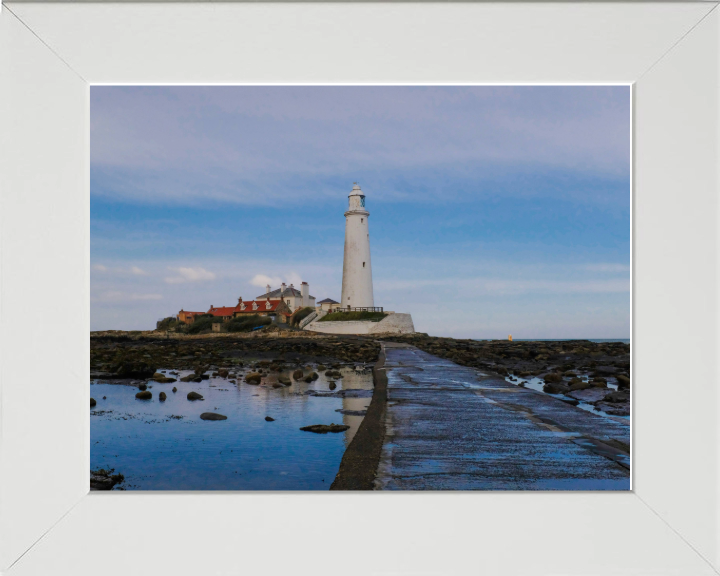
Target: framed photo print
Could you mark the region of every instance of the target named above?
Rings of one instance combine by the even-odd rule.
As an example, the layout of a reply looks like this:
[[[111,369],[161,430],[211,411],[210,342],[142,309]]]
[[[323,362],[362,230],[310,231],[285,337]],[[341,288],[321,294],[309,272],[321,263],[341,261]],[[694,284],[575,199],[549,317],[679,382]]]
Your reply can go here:
[[[619,3],[136,3],[32,2],[5,2],[0,13],[0,312],[3,358],[0,380],[0,570],[8,574],[330,574],[622,574],[713,575],[720,571],[717,348],[720,25],[716,2]]]

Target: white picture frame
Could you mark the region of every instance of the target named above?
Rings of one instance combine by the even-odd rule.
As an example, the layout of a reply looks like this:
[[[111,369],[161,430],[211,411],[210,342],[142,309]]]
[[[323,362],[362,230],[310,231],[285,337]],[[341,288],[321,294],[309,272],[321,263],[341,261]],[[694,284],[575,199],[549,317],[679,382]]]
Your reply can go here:
[[[719,293],[720,12],[717,2],[539,3],[54,3],[6,2],[0,12],[0,421],[0,572],[13,576],[49,574],[270,574],[421,575],[480,574],[505,575],[708,575],[720,573]],[[632,375],[633,379],[633,491],[620,493],[483,492],[433,493],[89,493],[89,85],[94,84],[167,84],[200,84],[429,84],[612,83],[633,85],[634,134]]]

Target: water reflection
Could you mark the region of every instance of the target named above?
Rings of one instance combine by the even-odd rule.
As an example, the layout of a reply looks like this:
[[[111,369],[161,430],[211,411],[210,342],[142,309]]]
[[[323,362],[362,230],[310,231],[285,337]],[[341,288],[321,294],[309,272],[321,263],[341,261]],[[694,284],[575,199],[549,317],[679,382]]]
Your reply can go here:
[[[91,395],[98,404],[91,412],[91,468],[113,468],[126,476],[125,488],[139,490],[326,490],[332,482],[345,449],[356,433],[364,416],[342,414],[336,410],[364,411],[370,403],[370,398],[318,397],[307,395],[307,391],[330,392],[330,381],[337,383],[334,392],[349,389],[372,390],[372,376],[369,371],[359,372],[350,367],[340,369],[343,378],[329,378],[313,365],[305,374],[317,371],[320,378],[310,383],[292,380],[291,386],[282,386],[279,381],[280,375],[291,376],[293,370],[268,374],[259,387],[245,383],[241,376],[250,369],[238,369],[235,385],[228,379],[213,377],[201,382],[149,383],[153,398],[149,402],[135,399],[137,387],[95,382],[91,387]],[[341,423],[351,426],[345,433],[320,435],[298,430],[302,425]],[[229,417],[224,421],[205,421],[198,418],[202,412],[216,412]],[[189,391],[200,392],[205,400],[193,402],[186,400]],[[166,374],[179,379],[190,372],[162,370]],[[166,392],[167,401],[159,401],[160,392]],[[265,416],[275,418],[273,422],[266,422]]]

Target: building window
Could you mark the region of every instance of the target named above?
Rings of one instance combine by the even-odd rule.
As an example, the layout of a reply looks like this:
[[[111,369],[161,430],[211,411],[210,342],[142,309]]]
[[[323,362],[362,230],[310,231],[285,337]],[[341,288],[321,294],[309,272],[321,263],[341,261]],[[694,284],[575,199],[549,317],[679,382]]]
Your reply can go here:
[[[365,266],[365,262],[363,262],[363,269]]]
[[[361,223],[365,222],[364,221],[363,217],[362,219],[361,217]]]

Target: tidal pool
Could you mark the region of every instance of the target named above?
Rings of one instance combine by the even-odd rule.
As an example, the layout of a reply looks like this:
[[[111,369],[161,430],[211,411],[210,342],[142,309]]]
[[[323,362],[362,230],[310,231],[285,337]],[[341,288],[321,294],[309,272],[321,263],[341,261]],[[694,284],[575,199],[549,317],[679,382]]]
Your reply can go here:
[[[91,411],[91,469],[110,468],[124,475],[125,481],[115,488],[130,490],[327,490],[334,479],[344,452],[362,422],[363,416],[342,414],[336,410],[364,411],[370,404],[373,384],[371,371],[340,368],[343,378],[327,378],[318,371],[320,378],[313,382],[295,381],[288,387],[272,388],[278,374],[270,374],[260,386],[247,384],[238,377],[235,385],[227,379],[215,377],[200,382],[148,383],[153,396],[151,400],[135,399],[136,386],[91,382],[91,395],[98,403]],[[336,381],[335,392],[350,389],[364,390],[360,398],[320,397],[305,395],[307,391],[330,392],[329,381]],[[346,432],[319,434],[299,430],[303,426],[333,423],[351,426]],[[228,417],[222,421],[207,421],[199,419],[202,412],[216,412]],[[167,375],[179,379],[190,371],[158,370]],[[187,393],[194,390],[204,396],[204,400],[188,401]],[[160,391],[167,394],[167,401],[159,402]],[[275,418],[272,422],[265,421],[266,415]]]

